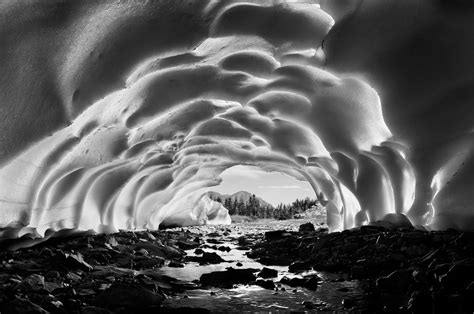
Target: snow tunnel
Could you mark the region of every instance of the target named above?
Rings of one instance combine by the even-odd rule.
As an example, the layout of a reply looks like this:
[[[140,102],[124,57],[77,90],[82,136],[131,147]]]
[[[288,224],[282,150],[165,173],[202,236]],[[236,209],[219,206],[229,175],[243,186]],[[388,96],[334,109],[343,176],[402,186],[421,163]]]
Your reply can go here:
[[[459,176],[461,184],[446,186],[452,176],[472,163],[472,142],[468,133],[460,134],[430,168],[423,172],[417,142],[400,131],[403,123],[410,124],[411,136],[417,133],[413,118],[404,123],[405,103],[398,103],[400,114],[394,114],[393,98],[387,107],[373,83],[375,76],[345,66],[344,50],[341,38],[358,30],[348,29],[346,16],[361,16],[377,9],[376,1],[367,1],[359,9],[340,0],[341,6],[316,1],[120,1],[112,3],[87,1],[35,1],[28,9],[20,2],[6,2],[1,5],[6,17],[2,22],[2,37],[8,50],[0,64],[3,70],[3,113],[9,115],[2,127],[0,182],[0,224],[3,236],[18,237],[28,233],[42,237],[48,230],[57,231],[67,229],[112,232],[122,229],[156,229],[162,223],[185,225],[228,221],[225,210],[204,197],[204,190],[220,184],[222,171],[237,165],[255,166],[264,170],[281,172],[310,183],[316,194],[325,195],[329,230],[338,231],[385,219],[395,221],[407,217],[413,224],[431,228],[473,228],[462,222],[465,217],[474,217],[465,207],[471,197],[466,189],[473,176],[463,170]],[[419,135],[427,134],[420,124]],[[453,216],[447,207],[455,208]],[[354,37],[366,44],[366,39]]]

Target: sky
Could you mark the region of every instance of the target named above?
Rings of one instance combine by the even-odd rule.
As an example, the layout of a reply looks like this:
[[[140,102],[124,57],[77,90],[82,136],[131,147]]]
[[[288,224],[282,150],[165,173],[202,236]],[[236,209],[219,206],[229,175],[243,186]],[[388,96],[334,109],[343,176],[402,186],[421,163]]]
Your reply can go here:
[[[292,203],[295,199],[308,197],[315,198],[315,195],[310,184],[306,181],[299,181],[287,175],[277,172],[265,172],[256,167],[244,166],[236,166],[224,171],[221,175],[223,181],[221,185],[209,189],[224,194],[232,194],[239,191],[247,191],[255,194],[274,206],[280,203]]]

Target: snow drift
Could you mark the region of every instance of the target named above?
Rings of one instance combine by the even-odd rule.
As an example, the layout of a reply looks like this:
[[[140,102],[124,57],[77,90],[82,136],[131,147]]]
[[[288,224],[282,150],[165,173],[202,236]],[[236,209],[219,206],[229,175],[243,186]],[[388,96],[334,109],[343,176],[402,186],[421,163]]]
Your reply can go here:
[[[413,208],[418,171],[408,157],[415,144],[391,131],[385,121],[386,111],[376,90],[357,74],[347,75],[330,70],[345,65],[343,61],[331,63],[338,38],[345,38],[344,30],[333,34],[334,19],[347,23],[347,16],[355,15],[353,6],[342,1],[321,4],[293,1],[257,1],[241,3],[236,1],[39,1],[9,1],[1,3],[1,94],[3,122],[1,126],[0,225],[9,236],[20,236],[26,233],[44,235],[47,230],[75,229],[111,232],[121,229],[157,228],[161,225],[180,225],[231,222],[226,209],[206,197],[205,192],[212,186],[219,185],[222,171],[236,165],[253,165],[268,171],[279,171],[310,183],[318,195],[322,192],[327,200],[328,225],[332,231],[361,225],[388,217],[407,215],[412,222],[429,227],[444,226],[440,221],[462,228],[471,228],[459,220],[474,216],[466,206],[472,197],[464,184],[472,182],[472,174],[463,171],[448,194],[447,183],[454,174],[472,164],[472,142],[465,133],[458,136],[460,142],[445,152],[446,160],[432,176],[423,176],[421,185],[432,183],[432,197],[420,196],[423,201],[432,203],[428,209]],[[402,113],[407,111],[404,103],[397,103]],[[449,215],[448,207],[456,208],[456,215]],[[322,46],[323,40],[328,41],[329,53]],[[448,197],[452,192],[458,197],[454,200]]]

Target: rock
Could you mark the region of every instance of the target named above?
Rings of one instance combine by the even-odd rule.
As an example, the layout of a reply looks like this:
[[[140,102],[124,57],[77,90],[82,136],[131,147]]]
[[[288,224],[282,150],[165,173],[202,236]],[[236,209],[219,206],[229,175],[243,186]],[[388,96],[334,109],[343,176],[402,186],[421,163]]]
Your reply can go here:
[[[52,271],[48,271],[45,275],[45,279],[49,281],[56,282],[61,278],[61,274],[57,271],[51,270]]]
[[[183,252],[177,249],[170,246],[162,245],[158,243],[142,242],[137,242],[133,247],[134,250],[137,251],[141,249],[146,249],[150,254],[163,258],[173,259],[174,258],[179,258],[183,256],[184,254]]]
[[[238,239],[238,245],[244,247],[251,245],[253,243],[245,236],[240,236]]]
[[[208,239],[207,238],[206,242],[212,244],[222,244],[223,242],[219,240],[212,238]]]
[[[352,277],[356,279],[361,279],[366,277],[367,276],[367,272],[364,266],[358,265],[356,265],[352,267],[351,270]]]
[[[230,268],[225,271],[221,271],[204,274],[199,279],[201,285],[206,286],[210,286],[226,288],[231,288],[235,284],[247,284],[252,282],[256,280],[256,276],[253,274],[258,270],[254,269],[236,269]]]
[[[197,248],[196,250],[195,248],[194,254],[199,255],[203,254],[204,252],[201,248]]]
[[[147,250],[142,248],[143,249],[139,249],[136,253],[137,255],[148,256],[150,255],[148,251]]]
[[[169,267],[180,268],[184,268],[184,264],[174,261],[171,261],[168,265]]]
[[[377,288],[383,291],[398,293],[402,293],[406,292],[412,280],[412,271],[405,269],[401,269],[403,270],[398,270],[394,271],[385,277],[381,277],[376,280],[376,284]]]
[[[278,271],[277,270],[265,267],[258,273],[258,275],[259,277],[264,278],[272,278],[277,277],[278,273]]]
[[[83,255],[80,253],[75,254],[73,253],[63,253],[63,257],[65,261],[65,265],[69,268],[72,269],[80,269],[86,271],[90,271],[94,268],[91,265],[84,261]]]
[[[86,307],[82,307],[80,311],[80,314],[111,314],[114,313],[104,308],[93,306],[84,306]]]
[[[137,258],[134,260],[135,266],[138,269],[142,269],[157,268],[163,266],[165,262],[165,259],[158,257],[139,257],[141,258]]]
[[[14,297],[16,298],[4,304],[0,305],[0,311],[3,313],[9,313],[13,314],[16,313],[21,314],[25,313],[31,314],[36,313],[40,314],[44,313],[44,314],[48,313],[47,311],[38,305],[28,300],[18,297]]]
[[[306,279],[306,280],[303,286],[304,287],[310,290],[316,290],[320,281],[320,278],[317,276],[313,276],[311,277]]]
[[[218,250],[224,252],[230,252],[231,250],[231,248],[227,246],[222,246],[218,247]]]
[[[280,281],[280,283],[285,284],[292,287],[302,287],[306,288],[310,290],[316,290],[320,279],[317,275],[307,277],[303,278],[296,277],[294,278],[283,277]]]
[[[179,248],[185,250],[190,250],[195,248],[199,246],[200,244],[199,242],[189,241],[184,241],[180,240],[176,243]]]
[[[299,226],[299,232],[302,233],[314,232],[315,230],[315,229],[314,225],[310,222],[303,224]]]
[[[285,236],[290,235],[287,231],[283,230],[278,230],[274,231],[271,231],[265,232],[265,239],[268,241],[274,241],[279,240],[285,237]]]
[[[106,243],[108,243],[111,247],[115,247],[119,245],[119,244],[114,236],[109,236]]]
[[[62,284],[60,284],[52,282],[45,281],[44,284],[44,289],[49,292],[51,293],[53,291],[62,287]]]
[[[239,262],[238,263],[237,261],[236,266],[239,267],[243,266],[243,264]]]
[[[413,229],[413,227],[410,221],[405,215],[401,214],[393,213],[389,213],[384,216],[382,220],[386,222],[391,223],[394,227],[398,228]]]
[[[79,281],[83,278],[81,276],[77,274],[72,272],[68,272],[65,277],[70,280],[73,281]]]
[[[23,281],[19,286],[20,289],[28,291],[35,290],[39,290],[44,289],[45,281],[44,277],[41,275],[37,274],[33,274],[23,279]]]
[[[210,264],[218,264],[226,261],[219,256],[219,255],[214,252],[203,252],[202,256],[189,256],[185,258],[190,261],[197,262],[201,265]]]
[[[410,312],[415,313],[432,313],[433,311],[433,301],[431,295],[427,293],[418,291],[414,291],[416,292],[413,292],[408,302],[407,308]]]
[[[467,285],[467,286],[465,290],[465,294],[467,298],[472,299],[474,299],[474,281]]]
[[[348,298],[344,299],[343,299],[342,303],[344,308],[351,308],[355,306],[356,304],[356,300]]]
[[[300,272],[311,269],[312,267],[311,262],[309,261],[297,261],[289,265],[289,272],[291,272],[295,273]]]
[[[255,284],[265,289],[268,289],[273,290],[275,287],[274,281],[270,280],[257,279],[255,282]]]
[[[147,240],[153,241],[157,240],[156,237],[152,234],[148,232],[144,232],[146,233],[144,235],[149,239]]]
[[[309,301],[303,301],[302,304],[303,305],[305,309],[312,310],[310,309],[315,309],[316,305],[313,302]]]
[[[266,265],[282,266],[286,266],[290,265],[293,261],[293,259],[289,257],[269,256],[264,256],[258,259],[258,260],[261,264]]]
[[[161,305],[164,300],[164,296],[155,293],[138,285],[129,283],[113,283],[109,288],[104,291],[97,297],[96,302],[99,305],[109,308],[123,307],[138,308],[142,308]]]
[[[449,289],[453,289],[457,288],[460,289],[464,289],[470,282],[474,280],[474,260],[463,260],[458,262],[450,267],[447,273],[443,274],[439,277],[439,281],[442,286]]]

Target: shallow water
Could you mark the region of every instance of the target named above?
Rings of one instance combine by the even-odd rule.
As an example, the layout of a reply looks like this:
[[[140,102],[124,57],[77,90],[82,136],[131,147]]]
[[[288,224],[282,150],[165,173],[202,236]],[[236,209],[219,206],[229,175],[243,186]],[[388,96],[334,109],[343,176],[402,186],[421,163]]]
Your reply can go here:
[[[253,285],[238,285],[231,289],[212,288],[191,290],[171,296],[163,305],[167,308],[192,307],[206,308],[216,313],[268,312],[306,311],[302,303],[306,301],[314,302],[315,310],[324,311],[343,310],[343,299],[358,299],[363,293],[358,281],[352,280],[346,280],[345,276],[312,271],[297,274],[289,273],[287,266],[266,266],[278,270],[278,278],[272,278],[278,287],[278,291],[266,289]],[[200,265],[196,263],[187,263],[184,268],[163,267],[159,270],[169,276],[182,280],[189,281],[198,280],[202,274],[217,271],[224,271],[227,267],[240,268],[252,268],[261,269],[265,266],[246,256],[247,251],[237,249],[237,238],[245,234],[262,233],[271,230],[285,229],[294,231],[298,229],[299,225],[308,221],[302,220],[274,221],[269,220],[247,223],[236,224],[229,226],[206,226],[183,228],[195,232],[203,234],[203,238],[206,242],[210,237],[205,235],[217,231],[227,231],[228,235],[219,237],[211,237],[224,243],[216,246],[227,246],[231,248],[231,252],[224,252],[210,248],[203,248],[209,252],[216,252],[227,262],[211,265]],[[290,278],[317,273],[323,280],[316,292],[303,288],[295,288],[277,283],[284,275]],[[194,256],[194,250],[187,251],[187,255]],[[239,261],[243,266],[235,266]]]

